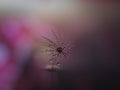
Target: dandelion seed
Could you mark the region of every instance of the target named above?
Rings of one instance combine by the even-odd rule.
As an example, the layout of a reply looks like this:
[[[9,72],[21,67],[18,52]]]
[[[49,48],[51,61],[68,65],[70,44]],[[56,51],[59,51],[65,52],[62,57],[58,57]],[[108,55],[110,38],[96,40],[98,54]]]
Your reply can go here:
[[[64,58],[64,60],[66,60],[69,53],[72,48],[73,45],[72,44],[68,42],[63,42],[65,41],[61,39],[60,34],[61,33],[56,34],[58,33],[54,33],[56,32],[52,30],[52,33],[55,38],[55,40],[52,40],[47,37],[43,36],[42,35],[43,39],[47,42],[43,42],[42,41],[42,45],[44,43],[45,45],[46,46],[51,49],[47,50],[45,50],[45,52],[49,52],[51,57],[49,60],[49,63],[55,66],[56,65],[57,66],[61,66],[61,64]],[[64,36],[63,34],[62,36]]]

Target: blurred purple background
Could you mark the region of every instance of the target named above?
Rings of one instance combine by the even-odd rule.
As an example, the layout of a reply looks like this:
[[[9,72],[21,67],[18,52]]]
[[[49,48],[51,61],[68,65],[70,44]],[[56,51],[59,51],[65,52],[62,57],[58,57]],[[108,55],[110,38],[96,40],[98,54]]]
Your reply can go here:
[[[120,13],[118,9],[119,7],[118,3],[111,3],[101,2],[103,3],[92,1],[96,3],[83,3],[82,1],[78,3],[73,2],[68,4],[61,4],[59,5],[57,1],[56,4],[52,3],[48,8],[44,7],[44,4],[39,7],[32,7],[39,5],[36,0],[35,4],[31,2],[26,4],[23,10],[23,6],[18,10],[12,10],[7,7],[8,9],[3,8],[1,3],[0,12],[1,12],[0,17],[0,90],[108,90],[106,89],[113,90],[119,90],[120,88],[120,45]],[[70,51],[72,52],[68,55],[68,59],[64,62],[60,71],[56,72],[49,71],[44,68],[49,65],[47,61],[48,61],[49,55],[43,55],[38,51],[42,48],[38,43],[43,40],[40,36],[46,36],[54,40],[55,39],[50,31],[52,28],[57,32],[62,34],[64,36],[64,40],[74,42],[75,47]],[[16,7],[17,4],[12,3]],[[54,78],[52,78],[52,74],[54,74]],[[46,47],[42,47],[43,49]]]

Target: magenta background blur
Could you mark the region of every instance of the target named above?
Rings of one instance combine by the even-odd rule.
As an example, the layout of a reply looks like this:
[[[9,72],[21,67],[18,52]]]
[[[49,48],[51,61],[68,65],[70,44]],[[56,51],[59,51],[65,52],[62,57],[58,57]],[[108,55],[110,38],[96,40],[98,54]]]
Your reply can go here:
[[[77,0],[73,1],[69,0],[64,2],[64,0],[62,1],[37,0],[33,1],[16,1],[12,0],[10,1],[4,0],[6,1],[0,1],[0,90],[68,90],[66,89],[73,90],[119,90],[120,88],[120,44],[120,13],[118,9],[119,7],[119,3],[108,3],[108,1],[98,2],[94,0],[86,0],[85,2],[82,0]],[[46,48],[41,46],[40,47],[39,42],[44,41],[41,36],[46,36],[55,41],[55,38],[51,32],[51,28],[60,34],[61,32],[64,37],[64,41],[69,41],[74,42],[75,47],[72,50],[69,56],[68,55],[68,60],[64,61],[63,66],[59,72],[54,72],[55,78],[53,81],[52,76],[52,72],[45,69],[50,64],[46,61],[50,56],[46,54],[44,55],[39,52],[39,49],[44,48],[42,49]]]

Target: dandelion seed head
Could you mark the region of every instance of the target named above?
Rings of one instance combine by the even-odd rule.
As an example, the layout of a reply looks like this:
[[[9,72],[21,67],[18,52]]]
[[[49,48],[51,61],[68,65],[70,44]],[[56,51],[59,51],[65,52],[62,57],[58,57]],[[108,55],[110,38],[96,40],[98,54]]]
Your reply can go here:
[[[46,43],[46,48],[49,48],[49,50],[45,50],[46,53],[48,53],[49,51],[50,57],[48,61],[50,65],[51,63],[51,65],[60,67],[64,61],[65,60],[66,60],[70,51],[72,47],[72,45],[70,42],[69,44],[70,40],[69,42],[65,42],[63,36],[64,38],[64,34],[61,35],[60,32],[54,32],[56,31],[58,30],[53,29],[56,30],[54,31],[52,29],[51,33],[52,32],[55,39],[52,39],[43,35],[43,37],[44,41],[42,42]]]

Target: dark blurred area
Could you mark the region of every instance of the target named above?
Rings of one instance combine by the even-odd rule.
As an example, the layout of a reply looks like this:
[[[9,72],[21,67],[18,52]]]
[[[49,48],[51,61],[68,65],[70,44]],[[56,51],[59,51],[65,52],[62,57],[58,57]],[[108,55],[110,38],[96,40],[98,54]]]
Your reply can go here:
[[[88,3],[79,7],[78,8],[79,4],[75,9],[76,13],[71,10],[70,13],[68,9],[73,6],[68,7],[66,3],[65,8],[69,8],[59,14],[58,12],[62,9],[55,9],[54,14],[55,15],[51,14],[53,7],[49,10],[50,9],[43,8],[47,11],[40,13],[45,13],[39,15],[38,11],[34,11],[39,8],[34,8],[32,12],[28,12],[24,11],[23,8],[19,11],[6,9],[8,10],[0,8],[1,15],[0,13],[0,90],[120,90],[120,14],[119,7],[118,3],[113,3],[107,4],[108,1],[104,2],[104,1],[98,3],[93,0],[92,3]],[[63,64],[61,69],[57,71],[45,69],[50,65],[47,63],[49,55],[45,54],[46,55],[42,55],[39,51],[42,47],[38,44],[42,40],[40,35],[45,35],[51,37],[52,35],[48,32],[53,26],[57,26],[59,28],[55,30],[63,33],[63,36],[70,36],[69,40],[74,41],[75,47],[72,49],[70,54],[67,59]],[[80,8],[81,11],[82,9],[82,13],[78,12]],[[24,8],[28,8],[27,3]],[[30,6],[30,10],[34,7]],[[22,9],[24,13],[21,14]],[[73,20],[69,18],[74,17]],[[90,8],[87,6],[91,5]],[[73,15],[69,14],[74,13]],[[37,4],[34,5],[37,6]],[[44,16],[44,21],[43,19]]]

